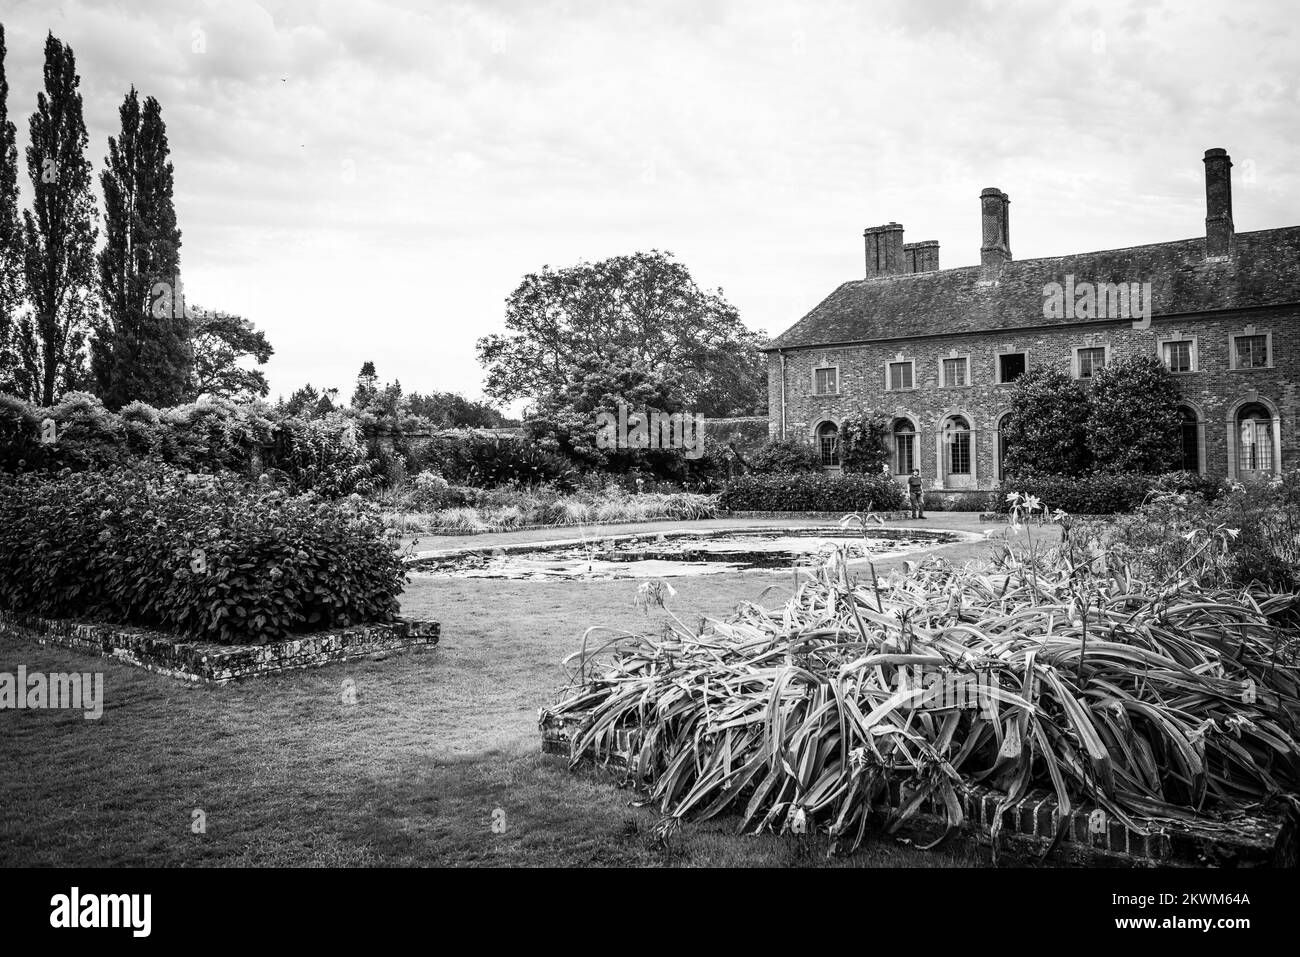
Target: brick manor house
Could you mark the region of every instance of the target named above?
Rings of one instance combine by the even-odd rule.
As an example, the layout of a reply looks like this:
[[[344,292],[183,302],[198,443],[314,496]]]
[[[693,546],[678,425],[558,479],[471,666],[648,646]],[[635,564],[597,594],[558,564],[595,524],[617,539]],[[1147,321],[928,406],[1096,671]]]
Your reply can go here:
[[[1002,477],[1001,424],[1008,410],[1010,384],[1031,364],[1049,363],[1085,380],[1109,361],[1146,350],[1155,351],[1177,375],[1182,389],[1183,467],[1213,476],[1257,477],[1300,466],[1300,226],[1235,233],[1232,218],[1230,159],[1224,149],[1209,149],[1204,156],[1207,209],[1204,237],[1143,246],[1022,261],[1011,259],[1007,194],[993,187],[981,192],[982,236],[981,264],[940,270],[937,241],[903,243],[903,226],[893,223],[865,230],[866,277],[842,285],[768,346],[769,436],[814,442],[827,469],[839,469],[838,431],[846,419],[865,411],[884,412],[892,423],[892,471],[901,476],[917,467],[931,489],[949,491],[994,489]],[[1046,290],[1062,288],[1064,309],[1045,307]],[[1145,290],[1142,319],[1136,306]]]

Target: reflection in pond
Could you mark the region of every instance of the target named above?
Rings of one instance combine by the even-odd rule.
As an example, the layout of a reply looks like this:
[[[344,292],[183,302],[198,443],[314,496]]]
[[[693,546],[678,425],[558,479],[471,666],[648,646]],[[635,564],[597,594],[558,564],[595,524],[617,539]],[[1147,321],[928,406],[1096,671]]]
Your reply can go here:
[[[957,540],[957,535],[905,529],[872,529],[864,539],[863,534],[832,529],[784,530],[763,532],[662,534],[588,540],[540,546],[527,549],[482,549],[445,556],[419,559],[412,572],[433,577],[598,580],[692,576],[746,570],[787,568],[794,564],[808,566],[824,562],[837,547],[846,548],[850,562],[908,553]]]

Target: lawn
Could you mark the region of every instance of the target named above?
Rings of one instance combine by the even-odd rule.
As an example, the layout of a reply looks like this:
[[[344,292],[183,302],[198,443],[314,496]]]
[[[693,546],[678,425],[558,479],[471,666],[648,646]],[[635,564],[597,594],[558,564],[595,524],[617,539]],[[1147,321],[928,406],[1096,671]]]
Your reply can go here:
[[[830,863],[851,866],[960,866],[980,863],[976,854],[961,849],[920,852],[892,838],[878,838],[847,860],[824,861],[824,839],[736,835],[734,819],[684,827],[667,849],[648,837],[657,816],[609,773],[591,769],[572,774],[563,759],[541,755],[536,713],[564,681],[559,661],[577,647],[588,624],[658,630],[665,614],[634,609],[635,582],[521,582],[416,578],[403,599],[403,614],[441,620],[444,638],[437,649],[213,688],[190,686],[111,661],[0,637],[0,672],[102,670],[106,676],[103,720],[86,722],[78,712],[0,710],[0,865],[492,865],[525,866],[639,865],[782,866]],[[781,601],[792,587],[790,573],[753,572],[675,579],[672,607],[683,617],[727,614],[739,600]],[[944,550],[956,558],[972,557],[985,546],[963,544]],[[344,705],[340,689],[345,678],[356,684],[357,703]],[[206,816],[206,833],[192,833],[194,810]],[[495,810],[504,812],[504,831],[492,830]]]

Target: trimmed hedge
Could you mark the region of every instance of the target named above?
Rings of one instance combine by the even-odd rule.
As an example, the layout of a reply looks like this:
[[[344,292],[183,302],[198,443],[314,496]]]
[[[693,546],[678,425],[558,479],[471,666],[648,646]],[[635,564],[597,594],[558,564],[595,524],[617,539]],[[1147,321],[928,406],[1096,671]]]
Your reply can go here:
[[[393,620],[405,581],[404,567],[375,508],[356,499],[331,504],[313,494],[290,496],[265,484],[251,485],[231,476],[195,476],[162,466],[151,469],[0,475],[0,608],[56,618],[84,618],[154,627],[221,644],[251,644],[280,640],[289,634]]]
[[[721,496],[720,503],[724,509],[736,511],[824,511],[828,512],[893,511],[905,508],[906,498],[902,486],[891,478],[882,475],[858,474],[843,475],[792,473],[770,475],[748,474],[731,481]]]
[[[1018,492],[1035,496],[1050,510],[1061,509],[1070,514],[1091,515],[1125,513],[1136,510],[1153,490],[1198,493],[1211,501],[1219,492],[1219,482],[1191,472],[1172,472],[1159,475],[1136,473],[1103,474],[1095,473],[1078,476],[1035,474],[1009,477],[1003,481],[1003,492]],[[1004,493],[998,500],[999,508],[1004,512],[1010,509]]]

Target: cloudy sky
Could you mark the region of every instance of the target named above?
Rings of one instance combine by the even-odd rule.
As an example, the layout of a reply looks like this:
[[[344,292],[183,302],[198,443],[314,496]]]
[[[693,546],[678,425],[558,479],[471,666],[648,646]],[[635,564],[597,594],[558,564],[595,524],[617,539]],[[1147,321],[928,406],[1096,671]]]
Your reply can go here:
[[[1012,197],[1011,247],[1017,259],[1191,237],[1204,232],[1203,150],[1222,145],[1234,158],[1234,213],[1238,231],[1300,224],[1300,29],[1286,7],[1272,2],[992,3],[944,2],[546,2],[143,0],[115,3],[5,0],[11,109],[23,147],[40,77],[43,38],[50,29],[76,52],[97,172],[128,86],[160,99],[172,144],[186,292],[191,303],[241,313],[267,331],[277,351],[269,367],[273,398],[308,381],[349,391],[363,359],[410,390],[448,389],[480,394],[475,338],[502,328],[503,301],[526,272],[643,249],[669,249],[709,288],[721,287],[749,325],[776,335],[862,267],[862,228],[893,220],[904,223],[907,240],[938,239],[943,267],[978,262],[980,188],[998,185]]]

